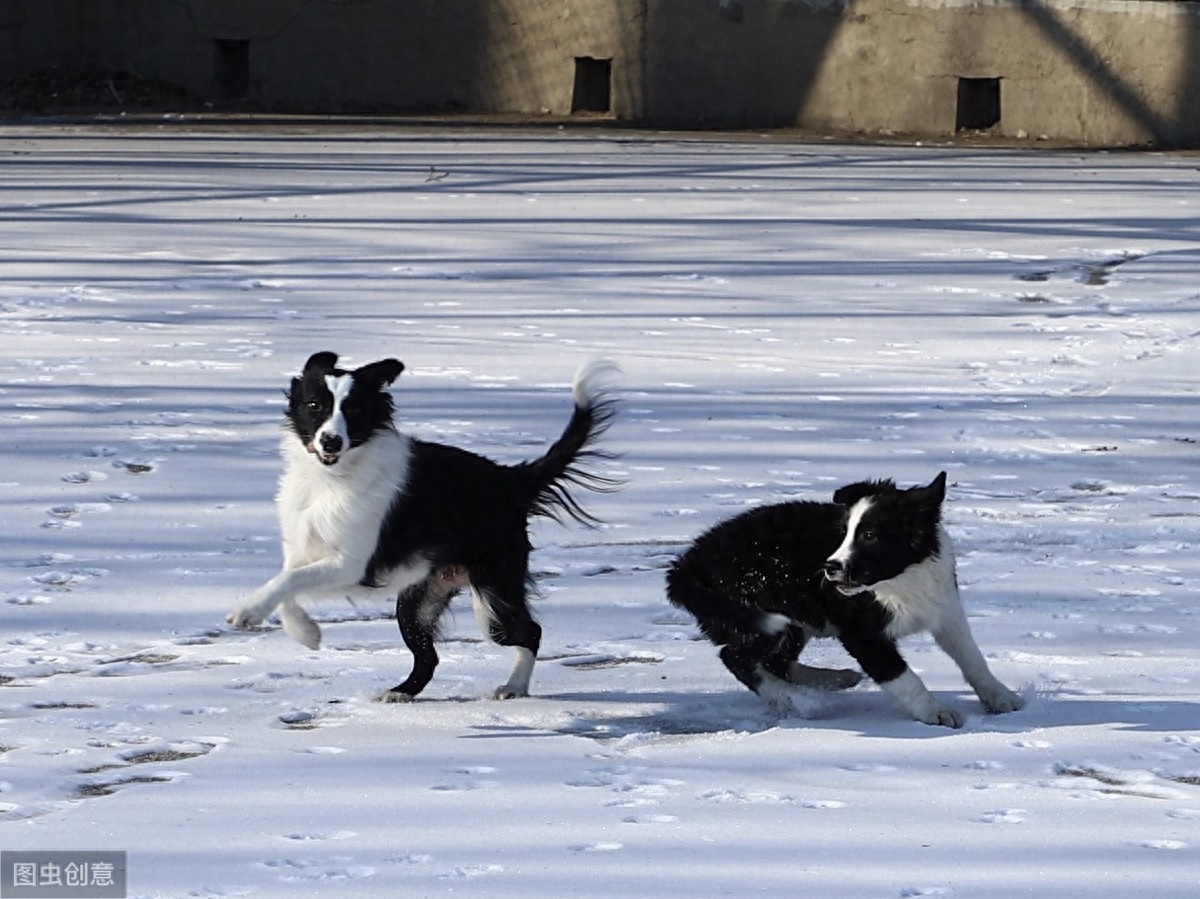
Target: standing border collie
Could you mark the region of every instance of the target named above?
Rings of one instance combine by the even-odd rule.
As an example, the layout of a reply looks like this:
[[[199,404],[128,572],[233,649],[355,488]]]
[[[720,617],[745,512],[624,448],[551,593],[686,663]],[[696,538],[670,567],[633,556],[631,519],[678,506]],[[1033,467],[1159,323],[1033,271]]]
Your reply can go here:
[[[673,564],[667,575],[669,601],[695,615],[704,634],[721,648],[720,658],[737,679],[774,705],[787,706],[794,685],[844,690],[862,678],[858,671],[811,668],[796,661],[808,638],[836,637],[867,673],[917,721],[959,728],[964,721],[959,713],[940,706],[898,651],[897,639],[926,630],[957,665],[989,713],[1002,713],[1021,709],[1024,701],[993,676],[971,634],[960,600],[952,546],[940,520],[947,476],[943,471],[928,486],[898,489],[891,480],[857,482],[836,490],[832,503],[800,501],[761,507],[727,520],[700,536]]]
[[[239,628],[257,625],[278,608],[285,632],[310,649],[320,646],[320,629],[298,604],[302,598],[387,589],[397,594],[396,617],[404,641],[414,656],[412,673],[380,698],[400,702],[417,696],[431,680],[439,659],[434,646],[439,619],[455,592],[468,588],[482,631],[497,644],[516,647],[517,662],[507,682],[495,690],[495,698],[526,696],[542,633],[527,607],[530,588],[528,518],[538,516],[596,523],[571,494],[574,485],[605,493],[617,483],[587,470],[580,463],[606,455],[591,448],[613,418],[615,405],[602,386],[616,366],[600,361],[581,368],[574,381],[574,411],[563,433],[541,458],[507,467],[465,450],[406,437],[394,429],[394,401],[386,389],[405,368],[397,359],[384,359],[351,371],[337,368],[337,354],[322,351],[309,358],[301,375],[291,381],[282,450],[285,465],[277,496],[283,551],[283,569],[227,614],[227,622]]]

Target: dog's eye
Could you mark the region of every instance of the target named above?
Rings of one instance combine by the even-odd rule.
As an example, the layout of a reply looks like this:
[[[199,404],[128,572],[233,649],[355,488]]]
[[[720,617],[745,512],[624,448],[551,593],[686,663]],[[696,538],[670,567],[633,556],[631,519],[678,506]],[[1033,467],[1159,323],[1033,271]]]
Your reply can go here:
[[[310,400],[305,403],[306,408],[312,411],[316,412],[321,410],[322,404],[317,400]]]
[[[860,529],[858,533],[858,539],[860,543],[869,544],[876,542],[877,538],[877,533],[875,529],[871,528]]]

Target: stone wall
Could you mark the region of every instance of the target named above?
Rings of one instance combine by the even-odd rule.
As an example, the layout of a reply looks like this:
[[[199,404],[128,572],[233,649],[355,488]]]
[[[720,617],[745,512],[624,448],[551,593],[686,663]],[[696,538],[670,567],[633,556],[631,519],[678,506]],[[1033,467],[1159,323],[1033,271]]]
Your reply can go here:
[[[272,110],[324,112],[451,111],[537,115],[600,112],[629,123],[678,127],[797,127],[942,136],[970,126],[1008,137],[1048,138],[1100,145],[1200,145],[1200,3],[1187,0],[355,0],[0,0],[0,79],[48,68],[86,65],[174,82],[196,97]]]
[[[999,117],[991,131],[1002,136],[1040,136],[1098,144],[1200,144],[1200,3],[1181,0],[675,0],[657,0],[650,4],[645,119],[682,125],[738,125],[789,124],[818,129],[948,135],[959,123],[960,91],[998,91]]]

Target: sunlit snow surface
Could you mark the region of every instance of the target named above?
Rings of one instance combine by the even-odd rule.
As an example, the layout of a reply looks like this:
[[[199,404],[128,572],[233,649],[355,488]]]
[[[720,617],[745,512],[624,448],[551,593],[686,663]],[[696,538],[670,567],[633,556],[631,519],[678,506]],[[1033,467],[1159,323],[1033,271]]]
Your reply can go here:
[[[8,127],[0,131],[0,848],[129,850],[130,896],[561,896],[1068,897],[1195,896],[1200,885],[1200,178],[1195,157],[813,144],[577,131]],[[315,350],[336,350],[348,366],[396,355],[408,366],[394,389],[402,429],[513,462],[540,454],[566,422],[575,367],[603,355],[623,367],[621,414],[606,443],[621,456],[601,469],[628,480],[620,494],[587,498],[600,530],[535,525],[536,610],[546,633],[530,699],[485,700],[510,670],[512,652],[480,641],[467,603],[456,603],[435,681],[414,705],[373,703],[409,669],[388,602],[318,604],[327,646],[311,653],[275,629],[231,633],[223,615],[280,564],[273,500],[282,399],[289,378]],[[823,700],[813,718],[783,717],[732,680],[688,618],[664,601],[663,566],[701,529],[757,503],[829,495],[836,485],[869,476],[924,483],[945,468],[951,480],[946,512],[971,625],[996,675],[1029,699],[1025,711],[989,717],[928,637],[906,640],[903,652],[939,698],[968,716],[961,732],[914,723],[871,684]],[[852,662],[830,641],[809,648],[806,662],[841,667]]]

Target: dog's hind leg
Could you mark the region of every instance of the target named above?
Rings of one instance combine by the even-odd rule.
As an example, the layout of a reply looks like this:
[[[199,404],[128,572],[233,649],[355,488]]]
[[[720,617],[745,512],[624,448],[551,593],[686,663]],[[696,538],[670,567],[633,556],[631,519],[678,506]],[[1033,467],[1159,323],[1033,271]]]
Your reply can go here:
[[[493,699],[507,699],[528,696],[530,682],[543,631],[529,612],[524,584],[507,586],[472,586],[472,594],[476,615],[482,629],[488,638],[500,645],[515,647],[517,654],[517,660],[508,680],[494,691]]]
[[[438,620],[456,591],[463,585],[464,580],[457,576],[458,568],[443,568],[435,571],[427,578],[401,591],[397,599],[396,618],[404,641],[413,656],[413,668],[408,678],[379,697],[382,702],[402,702],[412,700],[424,689],[432,678],[439,660],[435,645]]]
[[[794,645],[781,646],[777,638],[765,636],[731,642],[722,648],[719,654],[721,660],[738,681],[773,705],[783,707],[790,706],[789,695],[791,691],[785,677],[789,666],[795,656]]]
[[[763,681],[765,671],[763,667],[761,653],[753,652],[753,644],[739,643],[730,643],[722,648],[719,653],[719,657],[726,667],[740,682],[751,690],[757,693]]]
[[[848,689],[858,684],[865,675],[854,669],[830,669],[806,665],[797,661],[811,634],[805,627],[794,626],[789,628],[776,650],[763,665],[767,671],[790,684],[801,687],[828,692]]]
[[[855,686],[863,677],[862,673],[853,669],[828,669],[804,665],[797,660],[807,642],[808,634],[803,627],[790,625],[776,636],[774,632],[764,631],[762,637],[747,641],[743,645],[760,657],[760,663],[765,672],[779,680],[796,686],[825,691],[843,690]]]
[[[836,691],[849,689],[860,683],[864,676],[862,672],[854,669],[829,669],[805,665],[797,661],[792,663],[788,668],[786,679],[791,684],[826,691]]]
[[[786,714],[798,713],[806,717],[815,713],[818,707],[812,695],[792,684],[784,675],[791,663],[790,649],[780,654],[779,649],[767,646],[763,639],[727,644],[719,654],[723,663],[736,678],[779,712]]]

